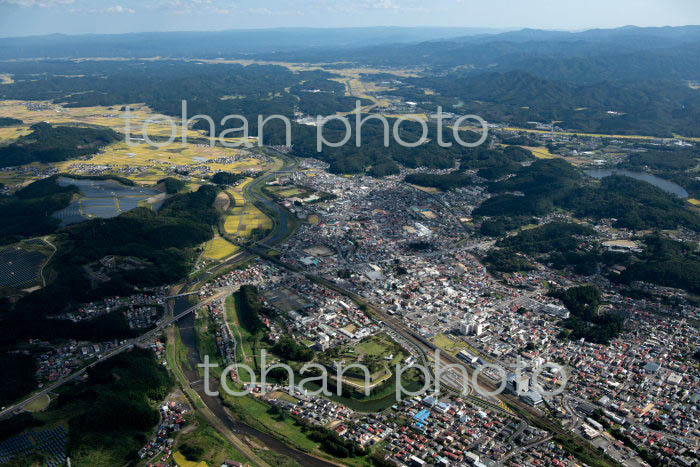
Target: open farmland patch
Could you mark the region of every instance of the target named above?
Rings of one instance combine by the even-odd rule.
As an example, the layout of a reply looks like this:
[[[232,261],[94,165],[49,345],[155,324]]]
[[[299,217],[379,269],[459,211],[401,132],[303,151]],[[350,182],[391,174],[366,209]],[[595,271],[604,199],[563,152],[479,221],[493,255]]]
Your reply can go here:
[[[207,259],[216,260],[220,260],[229,257],[238,251],[238,247],[221,237],[217,236],[208,242],[203,256]]]

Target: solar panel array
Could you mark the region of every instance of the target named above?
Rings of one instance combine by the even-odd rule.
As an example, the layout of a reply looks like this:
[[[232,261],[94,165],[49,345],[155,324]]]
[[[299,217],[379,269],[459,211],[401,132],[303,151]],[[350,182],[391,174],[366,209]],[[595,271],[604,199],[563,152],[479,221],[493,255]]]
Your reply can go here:
[[[43,254],[16,248],[8,248],[0,251],[0,287],[20,287],[34,282],[37,278],[41,266],[46,257]]]
[[[67,207],[53,214],[57,218],[61,220],[61,225],[66,226],[86,220],[90,217],[111,218],[137,208],[140,202],[158,194],[158,191],[150,188],[124,185],[114,180],[82,180],[65,177],[59,177],[57,181],[60,186],[76,185],[84,197],[76,201]]]
[[[57,467],[65,464],[67,458],[66,454],[67,438],[68,432],[62,425],[58,427],[38,432],[31,431],[0,442],[0,463],[6,463],[16,456],[28,454],[32,452],[41,452],[49,459],[44,466],[49,467]]]

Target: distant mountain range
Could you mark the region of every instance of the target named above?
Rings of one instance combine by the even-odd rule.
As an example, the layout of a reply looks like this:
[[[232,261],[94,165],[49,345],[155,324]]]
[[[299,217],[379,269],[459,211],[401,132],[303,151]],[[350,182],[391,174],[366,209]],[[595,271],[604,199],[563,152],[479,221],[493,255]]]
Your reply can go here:
[[[526,71],[549,79],[591,83],[609,80],[700,80],[700,26],[645,28],[629,26],[615,29],[598,29],[581,32],[569,32],[526,29],[495,34],[478,34],[448,39],[426,41],[408,44],[383,44],[349,50],[303,50],[292,53],[269,53],[263,57],[316,62],[346,61],[379,66],[429,67],[434,71]]]
[[[155,56],[173,58],[243,58],[320,63],[345,62],[377,66],[427,67],[434,72],[524,71],[552,80],[570,81],[585,84],[614,80],[631,81],[660,80],[700,80],[700,26],[642,28],[628,26],[615,29],[596,29],[579,32],[553,31],[529,29],[502,31],[479,28],[396,28],[391,27],[326,29],[301,28],[238,30],[215,32],[166,32],[111,35],[55,35],[0,39],[0,60],[38,58],[111,57],[140,58]]]
[[[365,28],[301,28],[245,29],[210,32],[159,32],[106,35],[93,34],[77,35],[56,34],[43,36],[0,38],[0,60],[24,58],[124,57],[131,58],[141,58],[158,56],[176,58],[238,58],[258,54],[293,53],[300,50],[361,48],[383,44],[417,43],[422,41],[441,40],[502,32],[503,30],[484,28],[443,28],[369,27]]]

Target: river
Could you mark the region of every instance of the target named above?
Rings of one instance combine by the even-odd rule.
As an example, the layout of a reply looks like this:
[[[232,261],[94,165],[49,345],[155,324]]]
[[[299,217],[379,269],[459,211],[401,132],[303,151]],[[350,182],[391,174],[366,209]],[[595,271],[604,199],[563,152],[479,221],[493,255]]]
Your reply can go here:
[[[208,408],[237,435],[243,435],[255,438],[258,442],[276,453],[295,460],[304,467],[329,467],[335,465],[292,448],[271,435],[251,427],[240,421],[232,419],[228,414],[220,398],[206,395],[196,366],[201,362],[196,343],[194,328],[195,320],[194,313],[190,313],[177,322],[181,338],[188,351],[189,368],[183,367],[183,372],[192,385]],[[191,306],[185,296],[175,300],[175,315]],[[214,377],[211,390],[218,391],[218,383]]]
[[[639,180],[647,182],[670,194],[672,194],[680,198],[684,199],[688,198],[689,194],[684,188],[677,184],[648,173],[631,171],[619,169],[591,169],[583,171],[588,175],[597,179],[601,179],[614,174],[626,176]]]

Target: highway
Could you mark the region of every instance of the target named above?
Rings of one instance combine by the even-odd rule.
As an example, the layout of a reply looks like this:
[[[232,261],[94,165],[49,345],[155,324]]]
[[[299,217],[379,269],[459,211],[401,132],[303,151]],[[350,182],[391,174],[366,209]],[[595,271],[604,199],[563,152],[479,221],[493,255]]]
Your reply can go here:
[[[127,340],[122,344],[116,348],[103,355],[88,365],[46,386],[40,391],[18,403],[5,408],[0,413],[0,419],[22,410],[30,403],[54,391],[64,384],[75,380],[83,375],[87,369],[95,366],[99,363],[107,360],[134,346],[151,339],[162,332],[162,330],[190,313],[213,301],[221,298],[231,293],[228,289],[223,289],[220,292],[180,312],[176,315],[170,318],[164,319],[153,329],[135,338]]]
[[[223,269],[252,257],[259,256],[320,285],[335,291],[349,298],[359,305],[364,305],[368,312],[390,329],[406,343],[415,349],[423,362],[428,362],[429,353],[439,348],[413,331],[402,321],[354,292],[346,289],[333,282],[285,263],[252,245],[240,244],[246,250],[207,272],[205,276],[210,277]],[[591,458],[596,459],[600,465],[609,465],[611,460],[603,457],[592,446],[557,423],[546,418],[543,413],[521,401],[518,397],[501,393],[493,402],[471,395],[467,397],[479,404],[485,404],[494,409],[504,411],[499,403],[511,408],[518,414],[536,426],[542,428],[581,449]],[[85,367],[66,377],[61,379],[21,402],[0,411],[0,417],[7,415],[20,410],[33,401],[55,390],[62,385],[78,378],[89,368],[161,333],[163,329],[212,301],[223,298],[232,291],[224,290],[193,306],[177,311],[174,316],[164,319],[152,330],[136,338],[129,340]],[[267,174],[256,179],[245,187],[244,192],[246,198],[251,200],[262,210],[273,218],[274,226],[273,230],[263,241],[274,245],[284,240],[290,233],[290,226],[294,226],[296,222],[291,213],[264,196],[261,187],[275,175]],[[466,372],[471,382],[473,370],[451,354],[441,351],[441,360],[443,364],[456,366]],[[461,392],[461,386],[454,372],[440,378],[444,388],[452,392]],[[476,382],[484,390],[494,394],[498,388],[496,382],[487,377],[482,373],[478,373]],[[220,413],[216,415],[228,424],[232,422],[229,416]],[[292,164],[295,168],[297,164],[284,156],[285,168]],[[188,285],[184,288],[185,294],[180,294],[179,304],[183,304],[183,296],[188,293]],[[306,465],[313,465],[309,458]]]

